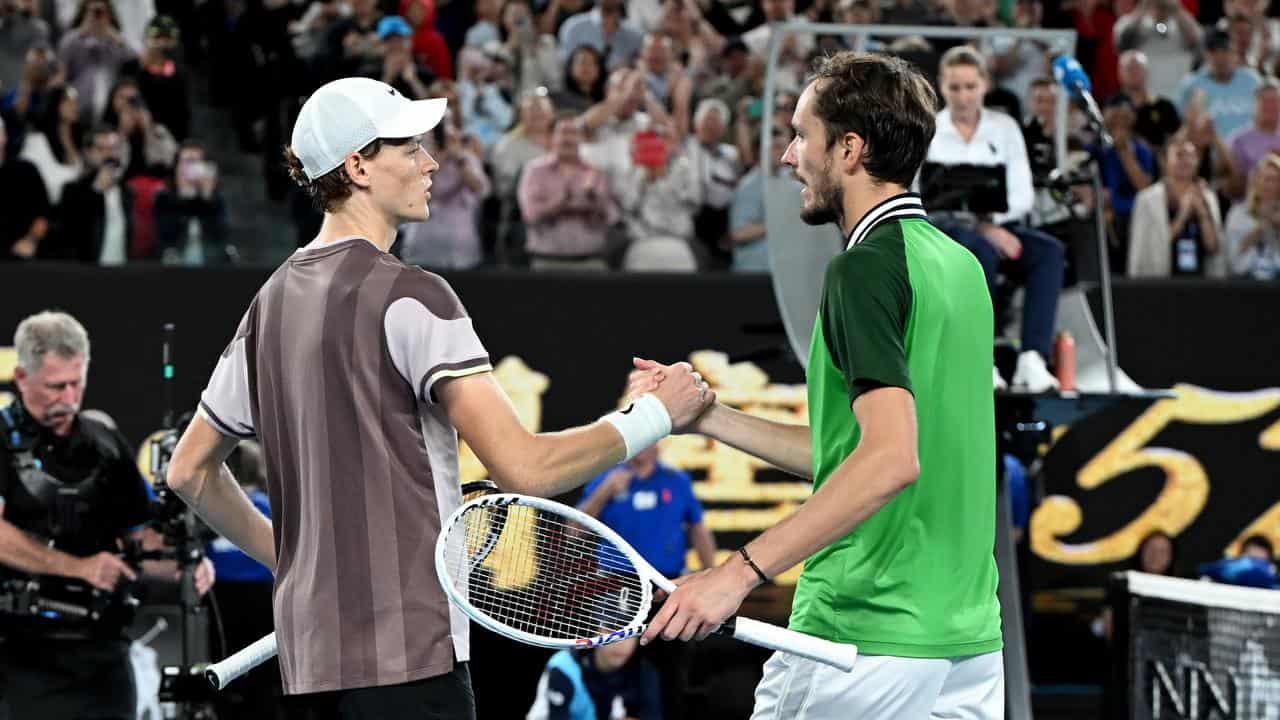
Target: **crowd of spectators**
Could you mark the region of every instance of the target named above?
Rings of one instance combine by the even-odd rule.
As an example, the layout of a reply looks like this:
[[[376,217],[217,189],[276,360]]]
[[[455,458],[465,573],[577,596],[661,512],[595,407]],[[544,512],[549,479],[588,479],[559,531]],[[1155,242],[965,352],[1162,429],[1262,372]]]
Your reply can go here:
[[[758,142],[767,133],[775,155],[790,139],[789,116],[813,56],[852,46],[906,55],[937,81],[941,56],[965,39],[787,34],[779,38],[773,125],[762,127],[766,54],[777,24],[790,20],[985,28],[1071,28],[1078,33],[1077,51],[1106,110],[1105,125],[1117,144],[1101,153],[1113,273],[1274,278],[1280,261],[1280,83],[1275,81],[1280,25],[1262,0],[527,0],[0,0],[0,113],[7,142],[0,159],[0,189],[8,200],[0,226],[0,255],[13,259],[46,258],[110,264],[146,259],[189,264],[235,262],[248,239],[231,237],[217,154],[232,152],[260,157],[262,173],[238,178],[291,210],[299,245],[309,240],[320,218],[288,180],[279,158],[302,100],[320,84],[348,74],[378,78],[410,97],[449,97],[449,121],[426,142],[441,162],[429,224],[404,229],[395,250],[407,261],[442,270],[494,265],[563,269],[767,270],[764,193]],[[1022,37],[989,34],[969,42],[984,64],[986,108],[1008,114],[1021,132],[1036,180],[1053,165],[1056,86],[1049,79],[1049,59],[1068,48]],[[1037,184],[1032,205],[1015,218],[1022,246],[1039,246],[1041,234],[1062,243],[1071,278],[1077,246],[1093,242],[1078,231],[1095,199],[1082,189],[1066,199]],[[216,147],[193,135],[192,95],[207,96],[235,137],[234,147]],[[986,231],[964,239],[987,264],[1008,261],[1009,237]],[[1072,150],[1097,150],[1096,137],[1073,112],[1066,128]]]

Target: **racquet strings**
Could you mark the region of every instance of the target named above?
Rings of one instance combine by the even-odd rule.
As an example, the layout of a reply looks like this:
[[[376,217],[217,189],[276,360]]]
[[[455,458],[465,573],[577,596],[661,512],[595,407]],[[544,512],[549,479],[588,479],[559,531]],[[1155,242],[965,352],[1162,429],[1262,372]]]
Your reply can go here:
[[[455,590],[477,611],[510,628],[552,640],[573,640],[607,634],[641,622],[648,609],[644,588],[646,583],[630,560],[613,543],[597,533],[560,516],[526,505],[472,505],[446,532],[444,556],[448,578]]]

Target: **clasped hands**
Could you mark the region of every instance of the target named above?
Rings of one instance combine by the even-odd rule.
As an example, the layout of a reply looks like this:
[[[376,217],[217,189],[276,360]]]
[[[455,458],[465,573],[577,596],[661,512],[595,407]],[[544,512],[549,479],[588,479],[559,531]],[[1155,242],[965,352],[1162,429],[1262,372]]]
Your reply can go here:
[[[745,562],[733,555],[724,564],[675,579],[676,589],[667,597],[658,613],[653,617],[641,638],[641,644],[647,644],[659,636],[666,640],[702,640],[736,612],[747,595],[758,583],[758,578]],[[629,374],[626,397],[630,399],[645,393],[652,393],[661,398],[672,416],[673,432],[697,432],[703,419],[715,404],[715,394],[699,374],[687,363],[683,362],[668,366],[649,360],[634,358],[635,369]],[[668,396],[677,402],[674,406]]]

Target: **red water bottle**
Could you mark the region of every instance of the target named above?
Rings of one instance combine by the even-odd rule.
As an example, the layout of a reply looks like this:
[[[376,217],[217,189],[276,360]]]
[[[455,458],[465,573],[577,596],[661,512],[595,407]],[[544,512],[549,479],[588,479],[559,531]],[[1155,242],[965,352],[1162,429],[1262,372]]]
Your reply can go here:
[[[1055,370],[1061,391],[1074,391],[1076,387],[1076,347],[1072,335],[1067,331],[1063,330],[1058,333],[1055,342]]]

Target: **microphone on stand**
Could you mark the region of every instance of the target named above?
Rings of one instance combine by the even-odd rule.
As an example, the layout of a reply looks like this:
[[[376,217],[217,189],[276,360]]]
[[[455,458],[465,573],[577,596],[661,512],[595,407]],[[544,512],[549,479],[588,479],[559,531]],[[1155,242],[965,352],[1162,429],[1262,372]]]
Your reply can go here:
[[[1113,146],[1113,141],[1103,123],[1102,114],[1096,101],[1091,93],[1091,82],[1078,61],[1071,56],[1063,54],[1053,58],[1052,69],[1055,80],[1066,90],[1071,98],[1079,100],[1091,124],[1098,133],[1101,144],[1106,147]]]

